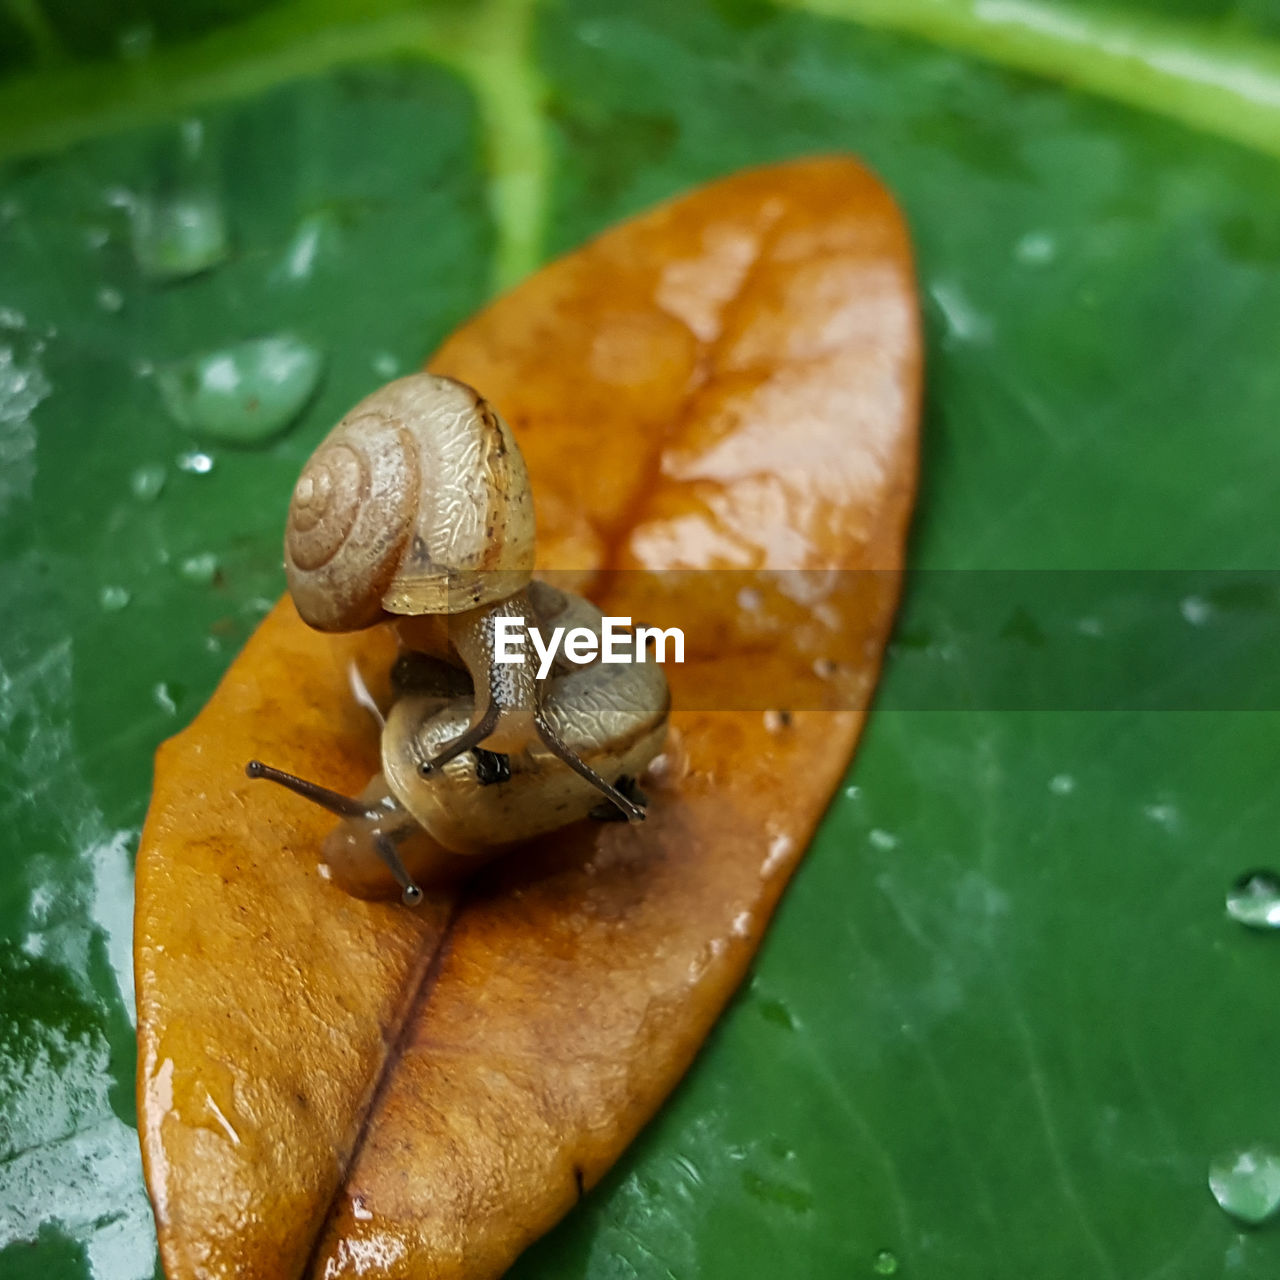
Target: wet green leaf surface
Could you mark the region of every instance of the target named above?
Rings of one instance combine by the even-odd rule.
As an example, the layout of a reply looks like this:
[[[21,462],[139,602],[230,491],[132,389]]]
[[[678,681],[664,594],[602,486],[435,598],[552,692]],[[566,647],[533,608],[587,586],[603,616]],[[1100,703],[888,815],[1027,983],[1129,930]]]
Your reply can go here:
[[[458,44],[445,72],[399,35],[348,68],[329,54],[237,81],[242,48],[225,36],[228,92],[199,105],[204,158],[189,173],[177,117],[11,160],[0,184],[0,998],[0,1276],[132,1280],[153,1274],[155,1245],[135,1154],[129,966],[130,861],[156,743],[192,715],[280,585],[278,538],[293,476],[326,427],[374,383],[412,366],[538,242],[549,256],[648,203],[745,164],[833,148],[862,153],[899,193],[917,238],[928,325],[930,385],[914,563],[934,569],[1278,569],[1280,167],[1262,154],[917,40],[765,5],[568,2],[541,11],[521,58],[541,82],[543,156],[522,169],[479,45]],[[753,977],[672,1102],[596,1194],[517,1265],[519,1277],[874,1276],[890,1250],[903,1277],[1264,1277],[1280,1268],[1280,1229],[1239,1230],[1211,1200],[1207,1169],[1222,1152],[1280,1143],[1270,1081],[1280,1037],[1273,1006],[1280,940],[1226,920],[1223,895],[1240,872],[1277,863],[1274,771],[1280,715],[1268,712],[915,711],[906,660],[895,665],[848,782],[781,911]],[[154,371],[280,333],[318,352],[325,372],[296,422],[260,448],[237,447],[172,419]],[[163,282],[139,258],[135,206],[182,178],[226,218],[225,256]],[[210,28],[199,15],[156,34],[156,63]],[[1013,611],[1009,642],[1058,644],[1045,620]],[[932,613],[926,574],[899,628],[906,645]],[[1240,7],[1229,26],[1253,48],[1275,15]],[[1186,625],[1231,625],[1229,607],[1188,615]],[[114,39],[114,23],[72,48],[89,57]],[[1108,629],[1085,613],[1079,623],[1105,653]],[[470,40],[486,30],[481,9],[465,9]],[[287,31],[288,9],[262,15]]]

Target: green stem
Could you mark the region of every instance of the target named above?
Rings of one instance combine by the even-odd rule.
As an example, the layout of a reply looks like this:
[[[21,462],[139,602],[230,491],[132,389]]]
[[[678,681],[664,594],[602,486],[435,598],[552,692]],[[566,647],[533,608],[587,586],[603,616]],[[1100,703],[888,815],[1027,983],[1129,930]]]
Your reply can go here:
[[[1072,8],[1045,0],[774,0],[781,7],[911,35],[1157,113],[1272,155],[1280,155],[1280,48],[1259,39],[1249,41],[1193,24]]]
[[[471,39],[460,44],[454,53],[455,65],[476,92],[486,139],[493,216],[500,233],[495,266],[495,284],[505,289],[533,270],[542,258],[550,178],[542,79],[537,71],[535,10],[532,0],[489,0],[470,28]]]

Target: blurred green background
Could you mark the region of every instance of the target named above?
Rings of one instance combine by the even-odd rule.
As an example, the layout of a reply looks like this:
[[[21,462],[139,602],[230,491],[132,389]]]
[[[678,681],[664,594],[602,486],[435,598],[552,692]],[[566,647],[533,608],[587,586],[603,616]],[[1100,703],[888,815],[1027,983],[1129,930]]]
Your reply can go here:
[[[374,384],[409,368],[497,289],[626,214],[743,165],[836,148],[862,154],[897,191],[917,240],[929,354],[924,476],[911,559],[928,569],[1280,569],[1280,3],[1196,0],[1068,7],[1042,0],[486,0],[476,3],[3,0],[0,40],[0,1278],[142,1280],[155,1272],[154,1235],[135,1150],[130,950],[131,864],[157,742],[190,719],[282,584],[278,538],[292,478],[328,424]],[[1280,1275],[1280,1226],[1241,1229],[1210,1198],[1207,1167],[1220,1153],[1280,1144],[1274,1089],[1280,941],[1224,919],[1225,886],[1248,867],[1277,860],[1279,715],[1271,711],[911,711],[904,687],[882,707],[745,987],[674,1099],[593,1196],[516,1267],[516,1276],[606,1280],[748,1276],[1199,1280]],[[1178,625],[1230,628],[1234,612],[1280,619],[1274,594],[1229,593],[1184,604]],[[1040,646],[1111,642],[1106,616],[1084,615],[1011,632]],[[901,635],[929,608],[929,576],[908,600]]]

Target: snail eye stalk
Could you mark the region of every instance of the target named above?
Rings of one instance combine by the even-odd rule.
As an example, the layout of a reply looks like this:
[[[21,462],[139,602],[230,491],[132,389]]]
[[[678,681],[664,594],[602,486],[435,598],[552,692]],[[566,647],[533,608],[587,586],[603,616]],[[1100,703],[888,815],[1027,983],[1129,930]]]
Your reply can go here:
[[[386,864],[400,888],[403,903],[407,906],[418,906],[423,899],[423,891],[410,876],[399,855],[396,846],[396,838],[409,833],[405,831],[389,834],[380,833],[375,837],[374,844],[376,851]]]
[[[286,772],[252,759],[245,767],[246,775],[252,779],[263,779],[274,782],[340,817],[375,819],[381,815],[379,810],[357,800]]]
[[[343,818],[369,821],[375,823],[387,817],[387,810],[349,797],[256,760],[250,760],[245,771],[248,777],[271,781]],[[412,878],[399,855],[396,843],[412,833],[413,827],[403,827],[388,833],[374,827],[373,849],[386,865],[401,890],[402,901],[409,906],[416,906],[424,899],[423,891]]]

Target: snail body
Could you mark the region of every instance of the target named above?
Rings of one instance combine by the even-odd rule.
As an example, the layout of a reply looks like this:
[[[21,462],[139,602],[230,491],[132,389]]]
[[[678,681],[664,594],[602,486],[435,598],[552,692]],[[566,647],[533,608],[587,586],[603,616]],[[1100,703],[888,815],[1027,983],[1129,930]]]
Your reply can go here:
[[[408,903],[421,898],[421,884],[461,875],[505,848],[604,810],[633,822],[644,819],[643,799],[632,786],[663,745],[669,708],[667,681],[656,664],[576,663],[561,653],[543,679],[532,661],[498,662],[498,620],[515,619],[524,627],[585,627],[601,635],[602,615],[588,601],[533,579],[534,519],[527,474],[514,438],[498,414],[473,389],[450,379],[423,373],[393,382],[357,405],[319,445],[295,486],[284,543],[289,590],[303,620],[323,631],[354,630],[386,622],[396,626],[403,653],[392,676],[396,695],[381,730],[382,769],[355,799],[253,761],[247,772],[279,783],[338,814],[342,820],[325,841],[324,857],[340,885],[361,896],[379,896],[397,886]]]

